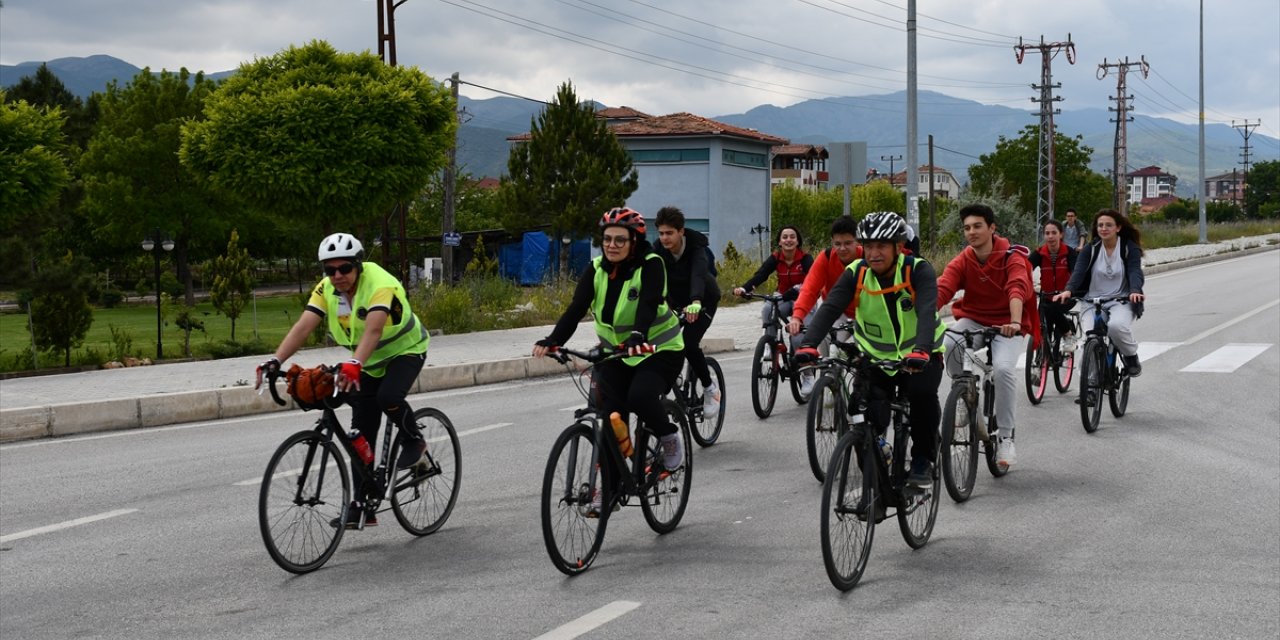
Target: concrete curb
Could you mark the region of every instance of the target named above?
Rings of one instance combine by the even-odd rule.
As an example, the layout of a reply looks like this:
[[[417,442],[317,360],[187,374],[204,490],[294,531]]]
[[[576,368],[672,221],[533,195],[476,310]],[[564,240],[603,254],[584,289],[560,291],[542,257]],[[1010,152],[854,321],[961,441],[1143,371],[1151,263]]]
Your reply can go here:
[[[290,398],[285,406],[277,405],[268,394],[260,395],[249,386],[163,394],[113,400],[62,404],[0,410],[0,443],[40,438],[149,427],[205,420],[211,420],[296,409]],[[552,360],[523,357],[484,362],[424,367],[413,388],[413,394],[559,374],[563,373],[564,367]],[[702,346],[707,353],[718,353],[735,350],[732,338],[705,338]]]

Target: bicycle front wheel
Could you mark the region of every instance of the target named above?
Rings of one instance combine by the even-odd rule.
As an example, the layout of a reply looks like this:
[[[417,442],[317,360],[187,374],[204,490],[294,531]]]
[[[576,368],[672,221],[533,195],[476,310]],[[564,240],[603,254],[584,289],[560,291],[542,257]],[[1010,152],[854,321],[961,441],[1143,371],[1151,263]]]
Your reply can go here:
[[[663,398],[663,405],[672,424],[676,424],[683,447],[683,460],[679,468],[672,470],[666,469],[662,461],[662,451],[659,438],[650,432],[647,436],[643,485],[640,494],[640,504],[645,519],[651,529],[660,534],[669,533],[676,528],[686,509],[691,485],[692,457],[690,430],[684,414],[676,404],[668,398]]]
[[[1041,344],[1037,347],[1034,339],[1028,339],[1024,370],[1025,384],[1028,398],[1033,405],[1039,405],[1043,399],[1049,376],[1049,363],[1047,343],[1049,339],[1047,335],[1041,340]]]
[[[865,439],[865,434],[847,432],[838,440],[827,467],[829,471],[823,483],[820,520],[820,536],[824,564],[830,581],[839,590],[848,591],[856,585],[864,573],[871,549],[877,518],[883,508],[878,491],[876,463],[874,455],[857,455],[859,435]]]
[[[696,418],[690,417],[691,437],[702,447],[707,447],[716,443],[721,432],[725,420],[726,396],[726,388],[723,371],[719,363],[713,358],[707,356],[706,360],[712,380],[720,392],[720,405],[716,417],[708,419],[702,411],[695,407]],[[692,397],[695,402],[702,402],[705,398],[705,388],[693,377],[695,392]]]
[[[841,386],[841,380],[833,370],[821,376],[815,384],[810,399],[806,422],[806,446],[810,468],[815,478],[821,483],[825,480],[826,468],[839,437],[847,430],[847,420]]]
[[[940,476],[939,465],[934,464],[932,482],[929,487],[918,489],[904,487],[900,496],[900,505],[897,511],[898,524],[905,541],[913,549],[922,548],[928,541],[935,525],[940,498],[939,484]],[[909,469],[909,463],[903,466]]]
[[[976,416],[976,407],[971,406],[965,399],[967,388],[962,384],[954,384],[943,407],[940,465],[944,482],[948,493],[955,502],[964,502],[970,497],[976,481],[978,448],[978,428]]]
[[[588,424],[580,422],[572,425],[562,432],[552,447],[543,479],[541,503],[541,523],[544,542],[553,565],[566,575],[576,575],[586,570],[596,558],[603,540],[611,507],[611,500],[604,489],[606,484],[597,465],[598,455],[592,429]]]
[[[427,449],[423,462],[407,469],[394,471],[391,492],[391,502],[395,516],[405,530],[417,536],[428,535],[438,530],[448,518],[456,503],[460,487],[461,461],[459,441],[454,426],[444,413],[435,408],[421,408],[413,413],[413,418],[427,443]],[[396,441],[391,460],[398,460],[400,442]]]
[[[266,549],[273,560],[284,570],[298,574],[310,572],[322,566],[336,550],[344,534],[346,513],[351,493],[345,459],[340,454],[337,444],[315,431],[302,431],[292,435],[279,446],[268,463],[260,489],[259,504],[259,527]]]
[[[753,408],[758,417],[762,419],[768,418],[772,411],[775,404],[779,381],[779,374],[774,346],[769,336],[763,335],[758,341],[755,347],[751,371],[752,379],[752,398]]]
[[[1088,433],[1093,433],[1097,430],[1101,414],[1101,407],[1103,392],[1103,383],[1106,373],[1104,367],[1105,358],[1103,345],[1095,336],[1087,340],[1082,352],[1080,391],[1078,401],[1083,428]]]

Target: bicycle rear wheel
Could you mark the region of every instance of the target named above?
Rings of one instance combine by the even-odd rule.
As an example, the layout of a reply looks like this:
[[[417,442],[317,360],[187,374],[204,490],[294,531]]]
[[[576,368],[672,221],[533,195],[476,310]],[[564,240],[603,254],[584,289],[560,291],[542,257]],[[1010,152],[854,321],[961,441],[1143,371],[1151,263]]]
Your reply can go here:
[[[395,469],[392,476],[391,501],[394,514],[403,528],[414,535],[423,536],[436,532],[449,517],[455,505],[460,488],[461,458],[459,441],[454,426],[442,411],[432,408],[420,408],[413,413],[413,418],[427,443],[424,461],[408,469]],[[392,460],[398,460],[400,444],[399,440],[393,445]]]
[[[1080,391],[1078,401],[1083,428],[1088,434],[1096,431],[1100,420],[1103,391],[1103,381],[1106,374],[1104,368],[1105,357],[1103,345],[1097,337],[1091,337],[1087,340],[1082,352]]]
[[[1060,353],[1059,359],[1054,362],[1054,374],[1055,388],[1060,392],[1065,392],[1069,389],[1075,369],[1076,361],[1075,351],[1068,353]]]
[[[806,421],[806,446],[810,468],[815,478],[820,482],[825,481],[826,465],[830,460],[837,441],[846,430],[848,423],[839,374],[833,369],[821,376],[815,384],[810,400]]]
[[[686,509],[691,485],[692,457],[690,430],[684,414],[676,404],[668,398],[662,400],[670,421],[677,426],[682,441],[684,458],[680,468],[673,470],[665,470],[662,460],[662,452],[659,438],[650,432],[646,437],[644,485],[640,493],[640,505],[645,519],[651,529],[660,534],[669,533],[676,528]]]
[[[1049,376],[1049,363],[1047,343],[1049,336],[1043,336],[1041,343],[1037,348],[1033,339],[1028,340],[1025,360],[1024,373],[1026,390],[1028,398],[1033,405],[1038,405],[1043,399]]]
[[[592,428],[586,423],[578,422],[563,430],[552,447],[543,479],[541,505],[541,523],[544,542],[553,565],[566,575],[576,575],[586,570],[597,556],[605,533],[612,503],[601,471],[597,466],[598,457]],[[600,498],[593,507],[593,498]]]
[[[726,396],[726,388],[723,371],[719,363],[713,358],[707,356],[706,360],[713,382],[720,391],[720,409],[714,418],[707,419],[700,406],[704,399],[705,390],[690,370],[692,388],[694,392],[690,397],[690,401],[696,403],[691,412],[697,417],[690,416],[689,420],[692,438],[702,447],[707,447],[715,444],[722,430],[725,418]]]
[[[1122,366],[1120,353],[1116,352],[1115,359],[1117,366],[1111,373],[1112,377],[1116,382],[1109,391],[1108,399],[1111,412],[1113,416],[1118,418],[1123,416],[1127,409],[1127,405],[1129,398],[1130,384],[1131,378],[1118,370]]]
[[[339,453],[339,446],[315,431],[302,431],[292,435],[279,446],[268,463],[260,490],[258,515],[260,532],[269,555],[281,568],[298,575],[318,569],[329,559],[339,545],[345,531],[346,510],[351,494],[345,459]]]
[[[829,471],[824,481],[821,500],[820,535],[824,565],[832,585],[842,591],[848,591],[858,583],[865,570],[872,544],[877,517],[883,508],[878,489],[875,455],[858,455],[856,451],[860,434],[849,432],[839,438],[827,467]]]
[[[752,379],[752,398],[753,408],[758,417],[762,419],[768,418],[773,409],[776,399],[779,382],[779,374],[774,346],[769,336],[763,335],[758,341],[755,347],[751,371]]]
[[[976,482],[978,447],[978,428],[976,416],[976,408],[969,405],[965,398],[966,384],[954,384],[943,407],[942,422],[940,466],[947,492],[955,502],[965,502],[970,496]]]

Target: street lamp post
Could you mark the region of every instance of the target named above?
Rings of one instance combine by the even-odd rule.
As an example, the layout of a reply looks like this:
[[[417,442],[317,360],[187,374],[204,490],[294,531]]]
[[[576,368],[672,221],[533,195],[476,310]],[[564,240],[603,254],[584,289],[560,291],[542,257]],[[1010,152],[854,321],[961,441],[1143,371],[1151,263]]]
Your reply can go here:
[[[162,250],[166,252],[174,250],[174,242],[162,234],[159,228],[155,228],[141,243],[142,250],[153,254],[154,262],[155,291],[157,319],[157,362],[163,358],[162,344],[162,317],[160,287],[160,258]]]
[[[764,247],[767,235],[769,232],[769,227],[762,224],[759,224],[749,230],[753,235],[757,235],[759,237],[760,249],[760,259],[762,263],[764,259]]]

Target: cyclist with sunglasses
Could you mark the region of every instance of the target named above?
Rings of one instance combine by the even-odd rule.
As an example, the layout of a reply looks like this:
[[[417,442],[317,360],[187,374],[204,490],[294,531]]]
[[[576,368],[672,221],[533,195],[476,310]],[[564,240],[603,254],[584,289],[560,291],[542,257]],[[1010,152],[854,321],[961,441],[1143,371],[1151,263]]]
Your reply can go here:
[[[645,237],[646,225],[643,216],[631,208],[619,207],[606,212],[600,221],[602,255],[595,258],[579,280],[570,303],[548,337],[536,342],[532,352],[533,357],[542,357],[571,338],[581,320],[590,310],[596,334],[604,346],[627,351],[628,357],[602,363],[595,368],[595,384],[599,392],[599,403],[604,415],[635,413],[660,440],[664,467],[673,471],[680,467],[684,459],[683,446],[677,426],[671,423],[660,401],[671,389],[684,363],[684,344],[679,320],[666,301],[668,293],[665,263]]]
[[[308,336],[324,322],[336,343],[352,350],[352,358],[341,364],[335,382],[339,391],[350,392],[349,401],[353,408],[352,423],[374,448],[380,425],[380,414],[384,413],[401,427],[399,432],[405,440],[397,467],[408,468],[420,461],[426,449],[426,443],[413,420],[406,396],[422,370],[429,342],[428,332],[411,309],[404,287],[397,278],[375,263],[364,261],[363,245],[349,233],[334,233],[320,243],[318,255],[326,277],[317,284],[302,314],[270,358],[257,368],[261,372],[278,372],[282,363],[304,345]],[[356,520],[363,511],[362,504],[348,511]],[[377,525],[376,519],[370,514],[364,526]],[[361,495],[358,475],[354,495]]]

